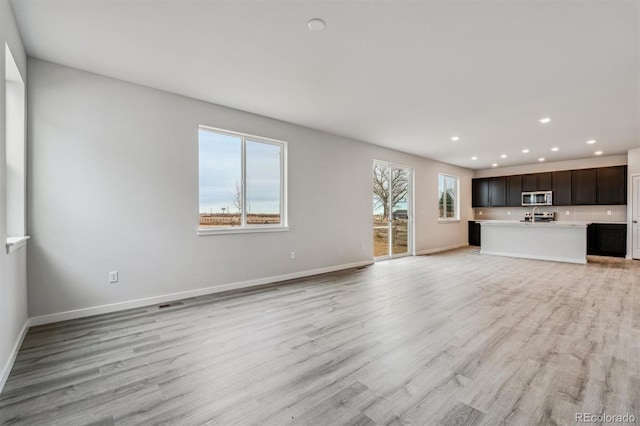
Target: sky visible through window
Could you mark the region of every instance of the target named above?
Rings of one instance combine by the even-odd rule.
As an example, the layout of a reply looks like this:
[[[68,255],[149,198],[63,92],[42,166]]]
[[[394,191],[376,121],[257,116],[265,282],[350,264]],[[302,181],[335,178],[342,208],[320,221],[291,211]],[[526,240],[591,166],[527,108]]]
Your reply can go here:
[[[200,213],[239,213],[238,196],[241,187],[242,171],[242,137],[200,129],[199,133],[200,153],[199,161],[200,179]],[[280,164],[281,146],[255,141],[247,138],[246,145],[246,190],[247,214],[256,213],[275,214],[280,212]]]

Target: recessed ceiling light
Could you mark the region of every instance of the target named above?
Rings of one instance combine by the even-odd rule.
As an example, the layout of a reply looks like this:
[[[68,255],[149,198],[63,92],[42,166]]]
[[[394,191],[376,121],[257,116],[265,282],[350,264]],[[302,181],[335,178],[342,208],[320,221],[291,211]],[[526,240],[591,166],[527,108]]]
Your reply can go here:
[[[476,156],[471,157],[472,160],[477,160],[478,157]]]
[[[550,122],[551,120],[551,118],[549,117],[544,117],[538,120],[538,121],[543,124],[546,124]]]
[[[501,154],[500,157],[503,158],[507,158],[507,155],[505,154]]]
[[[596,140],[589,140],[585,143],[590,144],[595,144],[596,142]]]
[[[492,167],[496,167],[499,165],[497,163],[493,163],[492,166]]]
[[[325,27],[325,23],[322,19],[316,18],[315,18],[308,21],[308,28],[312,31],[320,31],[324,29]]]
[[[544,162],[545,160],[545,158],[541,157],[539,158],[538,159],[539,162]]]
[[[453,141],[457,141],[460,140],[460,137],[458,136],[455,136],[451,137],[452,142]]]
[[[602,155],[603,153],[603,151],[597,151],[593,154],[598,155]]]
[[[550,149],[552,150],[550,151],[554,151],[555,152],[559,150],[559,147],[554,147]]]
[[[522,153],[529,153],[529,149],[524,149],[523,148]]]

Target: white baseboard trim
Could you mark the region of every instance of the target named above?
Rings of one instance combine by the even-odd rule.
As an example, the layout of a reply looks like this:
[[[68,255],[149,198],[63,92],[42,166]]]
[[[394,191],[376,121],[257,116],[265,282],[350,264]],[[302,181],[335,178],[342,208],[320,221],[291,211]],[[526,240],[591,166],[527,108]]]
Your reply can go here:
[[[29,328],[31,325],[31,320],[27,319],[15,343],[11,353],[4,366],[3,367],[0,377],[0,393],[1,393],[12,369],[20,348]]]
[[[462,243],[460,243],[448,246],[435,248],[431,249],[428,249],[416,252],[416,255],[423,255],[436,253],[455,249],[465,247],[470,245],[466,242]]]
[[[30,326],[41,325],[73,319],[114,312],[174,301],[194,297],[227,291],[270,284],[283,281],[300,278],[347,269],[370,265],[374,262],[369,260],[316,269],[269,277],[192,290],[115,303],[45,315],[30,318]]]

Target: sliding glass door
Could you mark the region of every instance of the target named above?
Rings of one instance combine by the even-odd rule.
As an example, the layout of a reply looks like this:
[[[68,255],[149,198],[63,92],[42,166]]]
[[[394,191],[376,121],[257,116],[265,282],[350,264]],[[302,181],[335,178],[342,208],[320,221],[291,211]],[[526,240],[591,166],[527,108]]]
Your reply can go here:
[[[373,252],[374,259],[379,260],[411,254],[413,237],[412,222],[412,168],[379,161],[374,161],[373,172]]]

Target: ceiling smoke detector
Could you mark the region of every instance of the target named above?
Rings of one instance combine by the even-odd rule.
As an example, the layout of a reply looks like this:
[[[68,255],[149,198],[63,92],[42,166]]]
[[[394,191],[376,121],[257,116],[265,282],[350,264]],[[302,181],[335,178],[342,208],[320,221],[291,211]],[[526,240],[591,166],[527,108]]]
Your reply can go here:
[[[312,31],[320,31],[324,29],[325,27],[325,23],[322,19],[316,18],[315,18],[308,21],[308,28]]]

